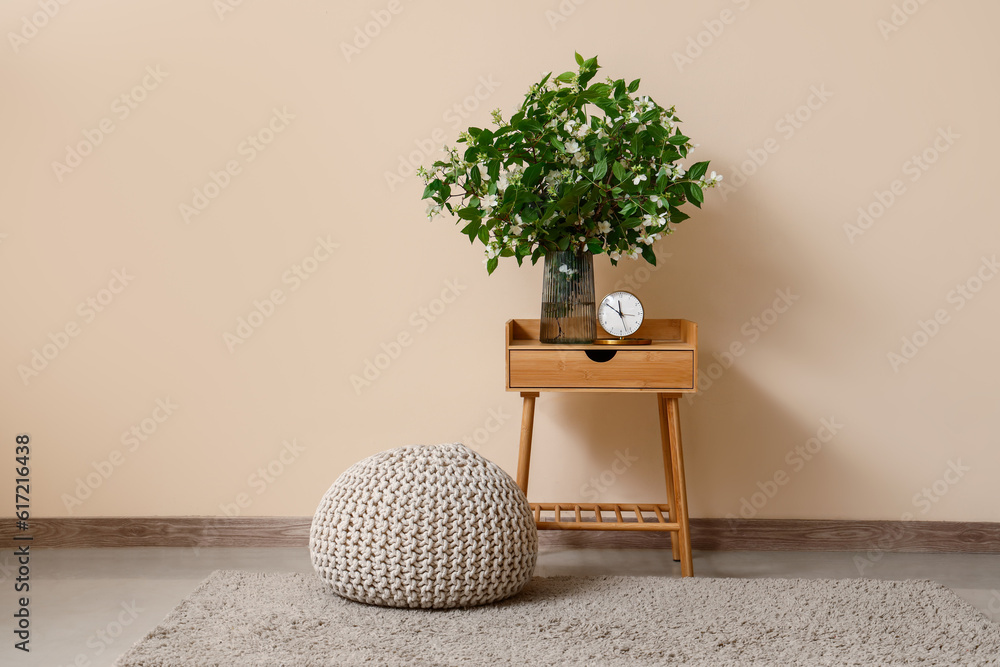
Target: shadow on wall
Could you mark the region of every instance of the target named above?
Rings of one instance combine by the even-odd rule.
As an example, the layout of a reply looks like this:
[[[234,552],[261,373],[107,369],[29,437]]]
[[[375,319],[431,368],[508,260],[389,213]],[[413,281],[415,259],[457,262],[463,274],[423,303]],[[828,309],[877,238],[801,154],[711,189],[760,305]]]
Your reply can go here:
[[[785,238],[771,215],[741,192],[738,219],[734,206],[699,212],[658,249],[658,266],[626,261],[609,270],[602,262],[598,271],[597,297],[617,288],[632,291],[642,299],[648,318],[681,317],[699,322],[699,393],[680,400],[691,516],[755,518],[795,514],[794,490],[807,478],[811,494],[822,488],[830,494],[831,517],[838,516],[835,499],[846,483],[877,483],[859,478],[864,472],[846,468],[834,448],[844,426],[833,414],[816,415],[814,421],[794,417],[774,398],[775,394],[741,371],[741,362],[765,350],[768,330],[794,318],[800,285],[814,285],[822,281],[801,274],[797,262],[782,263],[781,257],[794,258],[794,239]],[[638,394],[543,394],[538,405],[573,442],[577,464],[569,469],[580,479],[559,481],[560,500],[607,501],[662,501],[665,497],[659,427],[655,397]],[[766,256],[751,251],[750,237],[771,239]],[[794,346],[779,353],[797,355]]]

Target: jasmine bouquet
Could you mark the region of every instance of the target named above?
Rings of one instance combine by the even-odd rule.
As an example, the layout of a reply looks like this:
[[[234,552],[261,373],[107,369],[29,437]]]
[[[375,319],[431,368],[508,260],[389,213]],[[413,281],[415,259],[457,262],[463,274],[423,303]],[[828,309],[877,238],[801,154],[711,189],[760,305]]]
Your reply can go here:
[[[699,208],[704,200],[703,189],[715,186],[723,179],[713,171],[707,175],[708,161],[682,165],[695,146],[680,130],[674,107],[665,109],[647,96],[638,96],[639,79],[627,83],[622,79],[591,83],[599,68],[596,58],[585,59],[576,53],[577,69],[553,77],[550,72],[530,88],[522,104],[507,121],[498,109],[492,113],[496,129],[468,128],[457,140],[465,149],[445,146],[446,158],[418,171],[425,183],[423,199],[430,199],[427,216],[432,219],[445,209],[465,223],[461,232],[485,245],[487,271],[493,273],[501,257],[514,257],[519,265],[529,256],[533,264],[548,252],[574,250],[609,255],[612,264],[625,257],[657,263],[652,245],[689,216],[679,208],[688,202]]]

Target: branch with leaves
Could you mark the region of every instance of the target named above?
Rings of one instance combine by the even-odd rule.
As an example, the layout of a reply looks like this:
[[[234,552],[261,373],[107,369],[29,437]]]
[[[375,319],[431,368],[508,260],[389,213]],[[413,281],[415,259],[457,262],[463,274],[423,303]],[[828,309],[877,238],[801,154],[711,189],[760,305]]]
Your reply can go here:
[[[694,150],[690,138],[681,133],[674,107],[665,109],[647,96],[638,96],[639,78],[627,84],[623,79],[591,83],[599,68],[596,58],[585,59],[576,53],[579,70],[552,77],[550,73],[531,86],[522,104],[508,121],[503,119],[499,110],[493,112],[495,130],[470,127],[457,140],[465,148],[445,147],[446,158],[418,171],[425,183],[423,198],[431,200],[427,214],[431,219],[446,210],[465,224],[461,232],[486,245],[487,269],[492,274],[501,257],[514,257],[519,265],[529,256],[533,264],[550,250],[585,250],[595,254],[607,253],[613,264],[625,257],[657,263],[651,246],[689,216],[679,208],[688,202],[699,208],[704,200],[703,189],[716,186],[723,178],[714,172],[707,174],[709,162],[697,162],[685,168],[681,163]]]

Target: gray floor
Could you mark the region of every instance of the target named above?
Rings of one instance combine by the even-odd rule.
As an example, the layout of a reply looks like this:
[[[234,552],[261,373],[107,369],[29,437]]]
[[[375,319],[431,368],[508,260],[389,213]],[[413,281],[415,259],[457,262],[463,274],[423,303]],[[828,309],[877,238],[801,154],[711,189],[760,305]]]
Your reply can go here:
[[[26,655],[12,647],[9,620],[3,624],[6,645],[0,648],[0,664],[95,667],[108,665],[151,629],[211,572],[217,569],[312,572],[306,548],[201,548],[134,548],[130,549],[39,550],[32,553],[30,575],[31,652]],[[695,552],[695,572],[703,577],[855,578],[861,576],[882,579],[932,579],[945,584],[995,622],[1000,623],[1000,555],[974,555],[765,552]],[[536,572],[538,576],[574,575],[680,576],[679,565],[672,562],[668,550],[544,549]],[[0,557],[0,615],[10,620],[16,605],[14,582],[13,558],[9,552]]]

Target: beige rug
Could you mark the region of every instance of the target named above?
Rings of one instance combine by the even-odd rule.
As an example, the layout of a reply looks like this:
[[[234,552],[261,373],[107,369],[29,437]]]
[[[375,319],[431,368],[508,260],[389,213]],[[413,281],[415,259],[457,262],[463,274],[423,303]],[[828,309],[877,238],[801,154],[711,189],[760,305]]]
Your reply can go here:
[[[673,665],[1000,665],[1000,629],[942,585],[926,581],[626,578],[536,578],[516,597],[492,606],[446,611],[404,610],[373,607],[337,598],[315,575],[217,571],[117,662],[124,667],[219,665],[233,666],[388,665]]]

